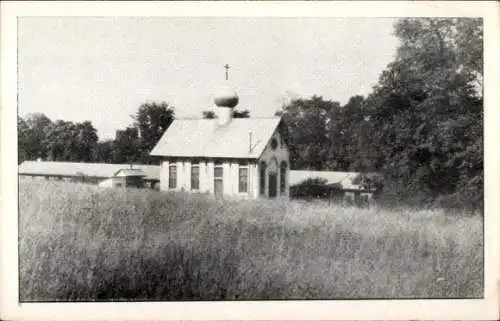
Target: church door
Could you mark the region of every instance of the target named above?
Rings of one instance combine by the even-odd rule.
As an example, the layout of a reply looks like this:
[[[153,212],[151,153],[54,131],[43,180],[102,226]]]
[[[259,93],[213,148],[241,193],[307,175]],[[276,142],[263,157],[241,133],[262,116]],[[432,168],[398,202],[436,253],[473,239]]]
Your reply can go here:
[[[214,186],[215,196],[218,197],[222,197],[223,193],[223,180],[221,179],[217,179],[215,180],[214,181]]]
[[[275,173],[270,173],[269,176],[269,189],[268,194],[269,198],[273,198],[277,196],[277,174]]]

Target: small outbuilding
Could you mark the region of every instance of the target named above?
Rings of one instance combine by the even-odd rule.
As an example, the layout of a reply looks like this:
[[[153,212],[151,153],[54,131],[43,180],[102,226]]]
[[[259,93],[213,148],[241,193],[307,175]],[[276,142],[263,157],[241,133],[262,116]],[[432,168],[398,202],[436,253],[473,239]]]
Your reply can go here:
[[[144,187],[145,183],[144,178],[148,175],[140,169],[136,168],[125,168],[119,170],[110,178],[103,181],[98,185],[101,187],[111,187],[115,188],[126,187],[131,187],[140,188]]]

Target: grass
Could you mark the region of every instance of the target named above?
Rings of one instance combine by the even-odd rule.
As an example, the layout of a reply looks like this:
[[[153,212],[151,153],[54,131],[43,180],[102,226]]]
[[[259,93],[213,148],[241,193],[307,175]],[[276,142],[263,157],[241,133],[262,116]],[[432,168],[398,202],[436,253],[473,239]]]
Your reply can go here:
[[[175,194],[146,190],[127,190],[101,189],[88,185],[54,182],[20,182],[20,301],[163,300],[244,300],[285,299],[437,298],[482,298],[483,286],[483,229],[482,216],[448,215],[439,210],[429,211],[344,208],[340,206],[294,201],[216,201],[201,195]]]

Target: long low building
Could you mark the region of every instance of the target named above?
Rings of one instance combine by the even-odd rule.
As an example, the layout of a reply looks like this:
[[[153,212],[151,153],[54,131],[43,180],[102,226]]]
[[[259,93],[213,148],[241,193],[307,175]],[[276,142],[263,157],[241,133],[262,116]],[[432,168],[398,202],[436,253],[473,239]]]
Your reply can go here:
[[[158,188],[160,180],[161,166],[157,165],[146,165],[136,164],[132,165],[122,164],[91,163],[73,162],[33,161],[24,161],[18,168],[19,178],[23,180],[58,180],[96,184],[105,187],[125,187],[129,186]],[[354,198],[358,196],[371,198],[374,191],[363,188],[360,184],[356,183],[356,179],[361,173],[355,172],[317,171],[301,170],[291,170],[289,173],[289,185],[294,188],[307,181],[318,179],[323,181],[322,186],[342,192],[345,197]]]
[[[94,163],[64,162],[40,161],[25,161],[18,166],[18,174],[20,179],[25,180],[38,180],[42,179],[49,180],[59,180],[97,184],[108,187],[125,187],[129,186],[140,187],[145,185],[149,187],[155,188],[159,182],[160,178],[160,166],[150,165],[138,165]]]

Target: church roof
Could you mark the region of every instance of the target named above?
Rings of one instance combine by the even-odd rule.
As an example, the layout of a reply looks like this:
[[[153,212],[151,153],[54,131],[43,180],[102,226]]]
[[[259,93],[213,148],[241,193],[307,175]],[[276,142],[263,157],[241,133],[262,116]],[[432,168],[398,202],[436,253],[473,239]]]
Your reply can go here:
[[[282,117],[273,117],[271,118],[237,118],[225,125],[219,125],[216,119],[179,119],[174,121],[167,130],[149,155],[156,156],[187,157],[230,158],[248,158],[252,159],[259,158],[270,139],[280,123]],[[252,149],[249,148],[250,142],[250,134],[251,132]]]
[[[102,177],[104,178],[111,177],[123,170],[130,171],[129,165],[125,164],[86,163],[70,162],[35,161],[25,161],[18,166],[18,173],[25,175],[58,176],[79,176]],[[141,176],[144,174],[144,180],[160,180],[160,166],[154,165],[138,165],[134,164],[131,170],[140,170]]]

